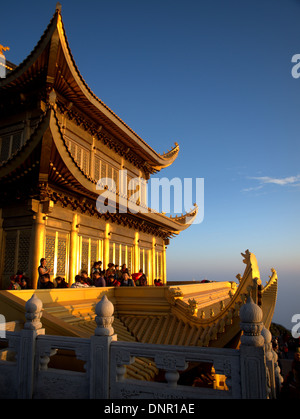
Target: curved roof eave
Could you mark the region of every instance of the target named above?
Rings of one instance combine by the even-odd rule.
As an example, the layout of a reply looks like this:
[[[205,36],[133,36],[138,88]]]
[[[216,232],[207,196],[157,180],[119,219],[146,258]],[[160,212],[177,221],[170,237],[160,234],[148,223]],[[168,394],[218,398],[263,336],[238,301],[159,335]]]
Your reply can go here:
[[[199,206],[195,205],[194,209],[180,217],[170,217],[156,211],[152,210],[151,209],[149,213],[147,213],[149,218],[150,219],[159,223],[163,222],[169,224],[167,225],[172,226],[172,229],[174,234],[178,234],[182,231],[186,230],[189,226],[193,224],[197,216],[198,212],[198,207]]]
[[[121,131],[132,140],[133,146],[137,146],[143,150],[143,152],[147,154],[149,162],[154,169],[158,170],[170,166],[178,156],[179,148],[177,142],[170,152],[159,154],[153,149],[119,117],[94,94],[83,78],[74,60],[68,41],[60,13],[58,12],[57,26],[61,47],[68,67],[75,81],[86,100],[91,104],[107,118]]]
[[[49,125],[50,111],[47,111],[43,116],[40,121],[37,127],[29,138],[20,149],[17,150],[7,161],[3,162],[0,166],[0,179],[10,175],[13,171],[21,165],[31,154],[42,140],[43,136]]]
[[[88,178],[79,167],[76,163],[69,150],[66,144],[62,133],[60,129],[59,122],[55,112],[53,108],[51,110],[50,124],[49,122],[50,129],[54,143],[59,154],[63,161],[63,162],[70,172],[75,179],[88,191],[97,195],[96,182]]]
[[[57,13],[55,13],[37,44],[28,56],[18,65],[2,79],[0,79],[0,88],[7,86],[11,84],[27,71],[37,60],[46,48],[50,41],[57,27]]]
[[[113,124],[119,132],[121,132],[131,142],[132,146],[140,149],[142,154],[147,157],[148,163],[156,172],[171,165],[177,157],[179,151],[179,147],[176,143],[170,152],[159,154],[154,150],[119,117],[92,92],[79,71],[71,52],[62,20],[60,7],[57,7],[55,13],[43,34],[35,47],[26,59],[25,59],[12,71],[8,74],[6,78],[0,80],[0,88],[5,88],[11,85],[13,86],[16,82],[24,73],[30,69],[46,49],[49,44],[50,46],[52,37],[58,35],[59,40],[67,66],[82,94],[82,97],[78,97],[79,102],[84,99]]]
[[[54,107],[51,108],[50,129],[54,143],[61,158],[68,169],[77,182],[90,193],[94,194],[98,197],[100,189],[97,188],[97,181],[93,179],[82,171],[75,161],[70,152],[65,141],[59,125],[59,121]],[[159,225],[166,226],[175,234],[177,234],[190,226],[195,219],[198,211],[196,206],[191,212],[177,219],[166,216],[163,214],[149,209],[145,212],[141,212],[140,216],[145,219]]]

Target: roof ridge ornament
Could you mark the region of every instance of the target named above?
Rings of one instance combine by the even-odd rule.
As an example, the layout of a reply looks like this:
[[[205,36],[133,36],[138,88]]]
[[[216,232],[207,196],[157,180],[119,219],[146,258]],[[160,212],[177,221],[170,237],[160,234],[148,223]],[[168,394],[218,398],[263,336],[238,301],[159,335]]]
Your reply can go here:
[[[174,155],[179,152],[179,145],[176,141],[172,149],[167,151],[167,152],[160,154],[161,157],[165,158],[169,158],[173,156]]]
[[[61,3],[57,2],[56,4],[56,8],[55,11],[61,13],[62,7]]]
[[[10,47],[6,47],[0,44],[0,56],[1,56],[5,57],[3,51],[9,51],[10,49]]]

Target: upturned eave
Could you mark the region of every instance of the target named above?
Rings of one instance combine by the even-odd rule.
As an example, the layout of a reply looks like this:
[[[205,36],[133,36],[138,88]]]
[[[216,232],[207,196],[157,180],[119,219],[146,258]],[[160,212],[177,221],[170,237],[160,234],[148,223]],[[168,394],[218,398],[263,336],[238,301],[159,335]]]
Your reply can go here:
[[[158,153],[103,102],[95,94],[89,87],[80,73],[71,52],[61,14],[61,8],[57,7],[54,15],[41,38],[29,56],[19,65],[8,74],[6,78],[0,80],[0,92],[6,93],[11,89],[21,90],[24,85],[38,77],[43,78],[48,96],[53,89],[64,98],[66,102],[89,118],[97,128],[103,126],[127,147],[143,159],[153,173],[157,172],[171,165],[177,157],[179,152],[179,146],[176,142],[174,147],[166,153]]]

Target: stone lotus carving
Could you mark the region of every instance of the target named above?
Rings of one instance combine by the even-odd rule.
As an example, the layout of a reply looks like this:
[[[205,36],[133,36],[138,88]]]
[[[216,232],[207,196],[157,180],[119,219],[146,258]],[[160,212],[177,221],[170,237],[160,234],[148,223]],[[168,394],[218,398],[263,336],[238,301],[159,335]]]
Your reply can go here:
[[[264,326],[262,322],[263,314],[262,310],[259,306],[255,304],[251,296],[249,296],[246,303],[240,309],[241,329],[243,330],[243,334],[241,337],[241,343],[246,346],[264,346],[264,339],[261,333]]]
[[[112,326],[114,319],[113,312],[114,314],[114,307],[112,303],[108,299],[106,295],[104,295],[101,300],[101,301],[96,304],[95,311],[96,315],[95,319],[97,326],[95,331],[95,335],[100,336],[111,336],[114,334],[114,330]]]
[[[42,316],[43,304],[41,300],[34,294],[33,294],[31,298],[26,302],[25,307],[25,311],[26,311],[25,315],[26,321],[24,327],[24,329],[35,330],[41,329],[42,328],[42,324],[40,320]]]

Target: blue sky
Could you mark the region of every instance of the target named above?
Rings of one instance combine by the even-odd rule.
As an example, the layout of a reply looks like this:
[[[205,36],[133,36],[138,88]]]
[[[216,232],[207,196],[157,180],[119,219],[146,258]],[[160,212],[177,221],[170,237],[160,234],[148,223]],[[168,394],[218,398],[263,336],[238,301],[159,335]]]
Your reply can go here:
[[[174,164],[160,173],[158,177],[205,178],[204,221],[193,226],[172,241],[168,249],[168,280],[188,279],[235,280],[235,275],[244,269],[240,253],[248,249],[257,256],[263,283],[268,279],[271,267],[277,268],[279,279],[279,296],[273,320],[291,328],[291,315],[300,312],[299,259],[300,158],[300,80],[292,77],[292,56],[300,53],[300,2],[295,0],[229,0],[225,1],[130,0],[90,1],[66,0],[62,2],[62,15],[73,56],[82,75],[95,94],[158,152],[165,152],[178,142],[180,146],[180,153]],[[0,44],[11,46],[6,59],[18,64],[29,54],[41,36],[54,12],[56,2],[27,0],[7,3],[1,10]]]

